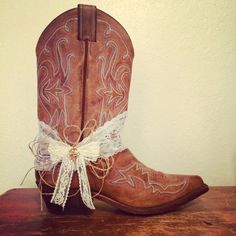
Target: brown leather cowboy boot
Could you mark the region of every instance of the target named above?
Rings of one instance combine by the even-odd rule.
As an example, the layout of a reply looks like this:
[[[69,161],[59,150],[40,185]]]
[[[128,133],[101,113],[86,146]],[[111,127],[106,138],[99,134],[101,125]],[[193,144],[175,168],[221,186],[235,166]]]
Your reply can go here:
[[[173,210],[177,207],[194,199],[207,191],[208,187],[199,176],[177,175],[170,175],[150,169],[136,159],[134,155],[121,144],[120,133],[127,113],[127,109],[132,63],[134,55],[132,43],[127,33],[121,25],[110,16],[93,6],[79,5],[78,8],[67,11],[59,16],[49,24],[40,37],[36,48],[38,69],[38,115],[40,122],[40,132],[32,147],[35,154],[36,182],[41,190],[45,202],[49,210],[71,210],[85,206],[94,210],[92,198],[100,199],[126,212],[134,214],[157,214]]]

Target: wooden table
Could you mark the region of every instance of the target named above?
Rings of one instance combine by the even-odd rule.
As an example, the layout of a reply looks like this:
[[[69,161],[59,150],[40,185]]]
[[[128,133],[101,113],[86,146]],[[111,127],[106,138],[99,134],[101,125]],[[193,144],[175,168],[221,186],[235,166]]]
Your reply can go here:
[[[126,214],[111,207],[101,202],[95,201],[97,210],[90,212],[85,212],[78,214],[61,214],[59,215],[50,213],[45,210],[40,212],[40,196],[37,189],[13,189],[8,191],[0,197],[0,235],[93,235],[97,236],[102,235],[106,235],[113,236],[117,235],[121,236],[164,235],[174,235],[189,236],[187,235],[227,236],[236,235],[236,187],[211,187],[209,192],[175,212],[162,215],[150,216],[135,216]]]

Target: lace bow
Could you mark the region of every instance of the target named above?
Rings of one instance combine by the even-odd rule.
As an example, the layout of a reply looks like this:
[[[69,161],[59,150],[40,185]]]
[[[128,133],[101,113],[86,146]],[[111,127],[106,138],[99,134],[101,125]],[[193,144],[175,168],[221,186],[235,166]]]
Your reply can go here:
[[[92,200],[90,187],[87,174],[86,167],[86,163],[90,161],[96,161],[100,154],[100,146],[98,142],[91,141],[86,143],[82,142],[77,145],[72,147],[69,145],[61,141],[56,141],[49,137],[49,142],[48,151],[50,155],[53,162],[57,162],[61,161],[61,164],[58,177],[53,195],[50,202],[60,205],[64,208],[66,203],[73,174],[73,171],[77,171],[80,187],[80,192],[82,200],[87,207],[91,209],[95,209]]]

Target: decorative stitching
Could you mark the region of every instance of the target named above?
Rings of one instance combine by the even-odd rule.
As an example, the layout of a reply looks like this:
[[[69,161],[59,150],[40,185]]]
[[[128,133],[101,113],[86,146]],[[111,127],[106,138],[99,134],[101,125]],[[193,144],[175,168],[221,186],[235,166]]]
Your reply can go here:
[[[153,180],[150,179],[150,175],[149,171],[145,170],[146,168],[143,167],[137,163],[132,163],[132,164],[127,166],[127,167],[122,169],[118,169],[118,173],[122,176],[117,179],[111,181],[112,184],[127,184],[131,186],[132,188],[136,188],[135,182],[138,180],[142,183],[145,190],[149,190],[149,189],[154,193],[159,192],[157,193],[164,194],[175,194],[183,190],[187,182],[187,179],[184,180],[174,184],[168,184],[164,185],[157,181]],[[130,174],[128,173],[132,170],[137,171],[137,175]],[[145,176],[147,179],[147,181],[142,180]],[[175,189],[171,191],[170,188],[174,188]],[[142,176],[140,178],[138,174]]]

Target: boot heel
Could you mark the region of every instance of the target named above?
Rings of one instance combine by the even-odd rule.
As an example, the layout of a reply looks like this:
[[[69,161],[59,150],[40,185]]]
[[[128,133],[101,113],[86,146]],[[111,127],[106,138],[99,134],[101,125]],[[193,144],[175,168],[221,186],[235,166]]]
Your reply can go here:
[[[69,194],[69,196],[67,200],[66,205],[64,209],[60,206],[50,202],[54,189],[51,187],[46,185],[42,185],[41,189],[38,185],[42,192],[42,197],[44,201],[46,207],[49,212],[54,213],[79,213],[83,213],[91,211],[84,205],[84,204],[81,198],[80,193],[78,190],[79,189],[70,189]]]

